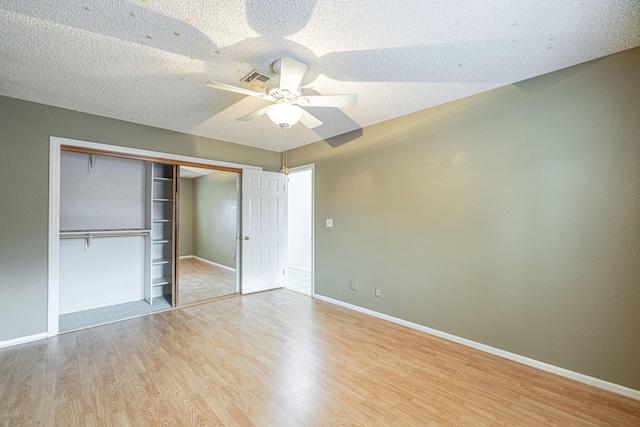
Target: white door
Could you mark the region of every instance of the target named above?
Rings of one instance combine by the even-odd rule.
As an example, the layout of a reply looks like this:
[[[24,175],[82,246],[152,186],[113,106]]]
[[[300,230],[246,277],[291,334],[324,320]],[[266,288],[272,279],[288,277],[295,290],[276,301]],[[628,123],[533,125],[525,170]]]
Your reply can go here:
[[[244,170],[242,174],[242,294],[284,287],[284,256],[285,234],[284,205],[284,177],[281,173],[249,170]]]

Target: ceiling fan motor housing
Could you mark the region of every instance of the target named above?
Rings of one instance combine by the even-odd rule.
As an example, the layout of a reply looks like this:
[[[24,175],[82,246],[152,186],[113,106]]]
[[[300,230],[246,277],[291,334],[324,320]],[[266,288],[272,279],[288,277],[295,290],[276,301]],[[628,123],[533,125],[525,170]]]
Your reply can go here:
[[[278,84],[267,86],[266,93],[272,97],[274,102],[278,104],[282,103],[286,103],[293,104],[301,94],[301,90],[299,87],[297,93],[290,93],[287,89],[281,90]]]

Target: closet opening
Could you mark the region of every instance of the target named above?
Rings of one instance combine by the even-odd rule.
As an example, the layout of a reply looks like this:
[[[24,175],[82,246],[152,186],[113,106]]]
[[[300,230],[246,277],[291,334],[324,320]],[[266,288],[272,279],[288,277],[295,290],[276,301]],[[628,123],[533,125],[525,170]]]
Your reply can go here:
[[[168,276],[166,283],[170,285],[171,268],[165,266],[171,259],[170,243],[158,253],[154,248],[161,239],[171,242],[171,226],[165,233],[164,220],[170,225],[172,214],[172,167],[133,159],[62,150],[60,158],[59,310],[59,331],[65,332],[164,309],[172,307],[170,286],[165,288],[155,274],[159,269],[158,277]],[[159,178],[163,180],[160,188],[156,183]],[[162,220],[156,215],[166,215]]]
[[[170,309],[177,306],[240,292],[237,273],[239,258],[239,210],[241,169],[112,152],[73,146],[59,145],[59,214],[57,292],[56,310],[57,332],[66,332]],[[196,270],[182,260],[200,264]]]

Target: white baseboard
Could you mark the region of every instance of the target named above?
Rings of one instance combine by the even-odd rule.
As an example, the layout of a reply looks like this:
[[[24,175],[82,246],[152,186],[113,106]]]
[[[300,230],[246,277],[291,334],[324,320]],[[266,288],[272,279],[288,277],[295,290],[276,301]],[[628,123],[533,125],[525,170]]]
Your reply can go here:
[[[236,272],[236,269],[231,267],[226,266],[215,262],[204,259],[194,255],[189,256],[191,257],[198,260],[215,266],[231,271]]]
[[[194,256],[192,255],[186,255],[184,256],[179,256],[179,259],[185,259],[194,258]]]
[[[353,310],[438,337],[472,348],[557,375],[627,397],[640,401],[640,391],[572,371],[493,347],[414,323],[338,300],[314,293],[313,298]]]
[[[8,347],[17,345],[48,338],[48,334],[46,332],[27,336],[25,336],[9,340],[0,341],[0,348]]]

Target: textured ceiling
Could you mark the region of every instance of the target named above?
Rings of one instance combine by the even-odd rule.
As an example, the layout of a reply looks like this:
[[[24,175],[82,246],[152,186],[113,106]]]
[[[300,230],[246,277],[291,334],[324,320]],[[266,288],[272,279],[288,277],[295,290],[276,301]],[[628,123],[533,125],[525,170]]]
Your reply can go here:
[[[461,0],[409,1],[369,0],[365,1],[331,0],[164,1],[158,0],[64,0],[56,1],[0,0],[0,95],[12,97],[221,140],[281,151],[284,145],[284,133],[265,116],[249,122],[239,122],[234,119],[267,105],[268,101],[204,87],[207,79],[242,86],[239,80],[253,69],[269,74],[271,62],[285,55],[310,66],[302,84],[306,94],[356,93],[360,100],[356,109],[307,108],[325,124],[310,131],[299,124],[289,130],[287,147],[296,147],[521,80],[547,73],[640,45],[640,0]]]

